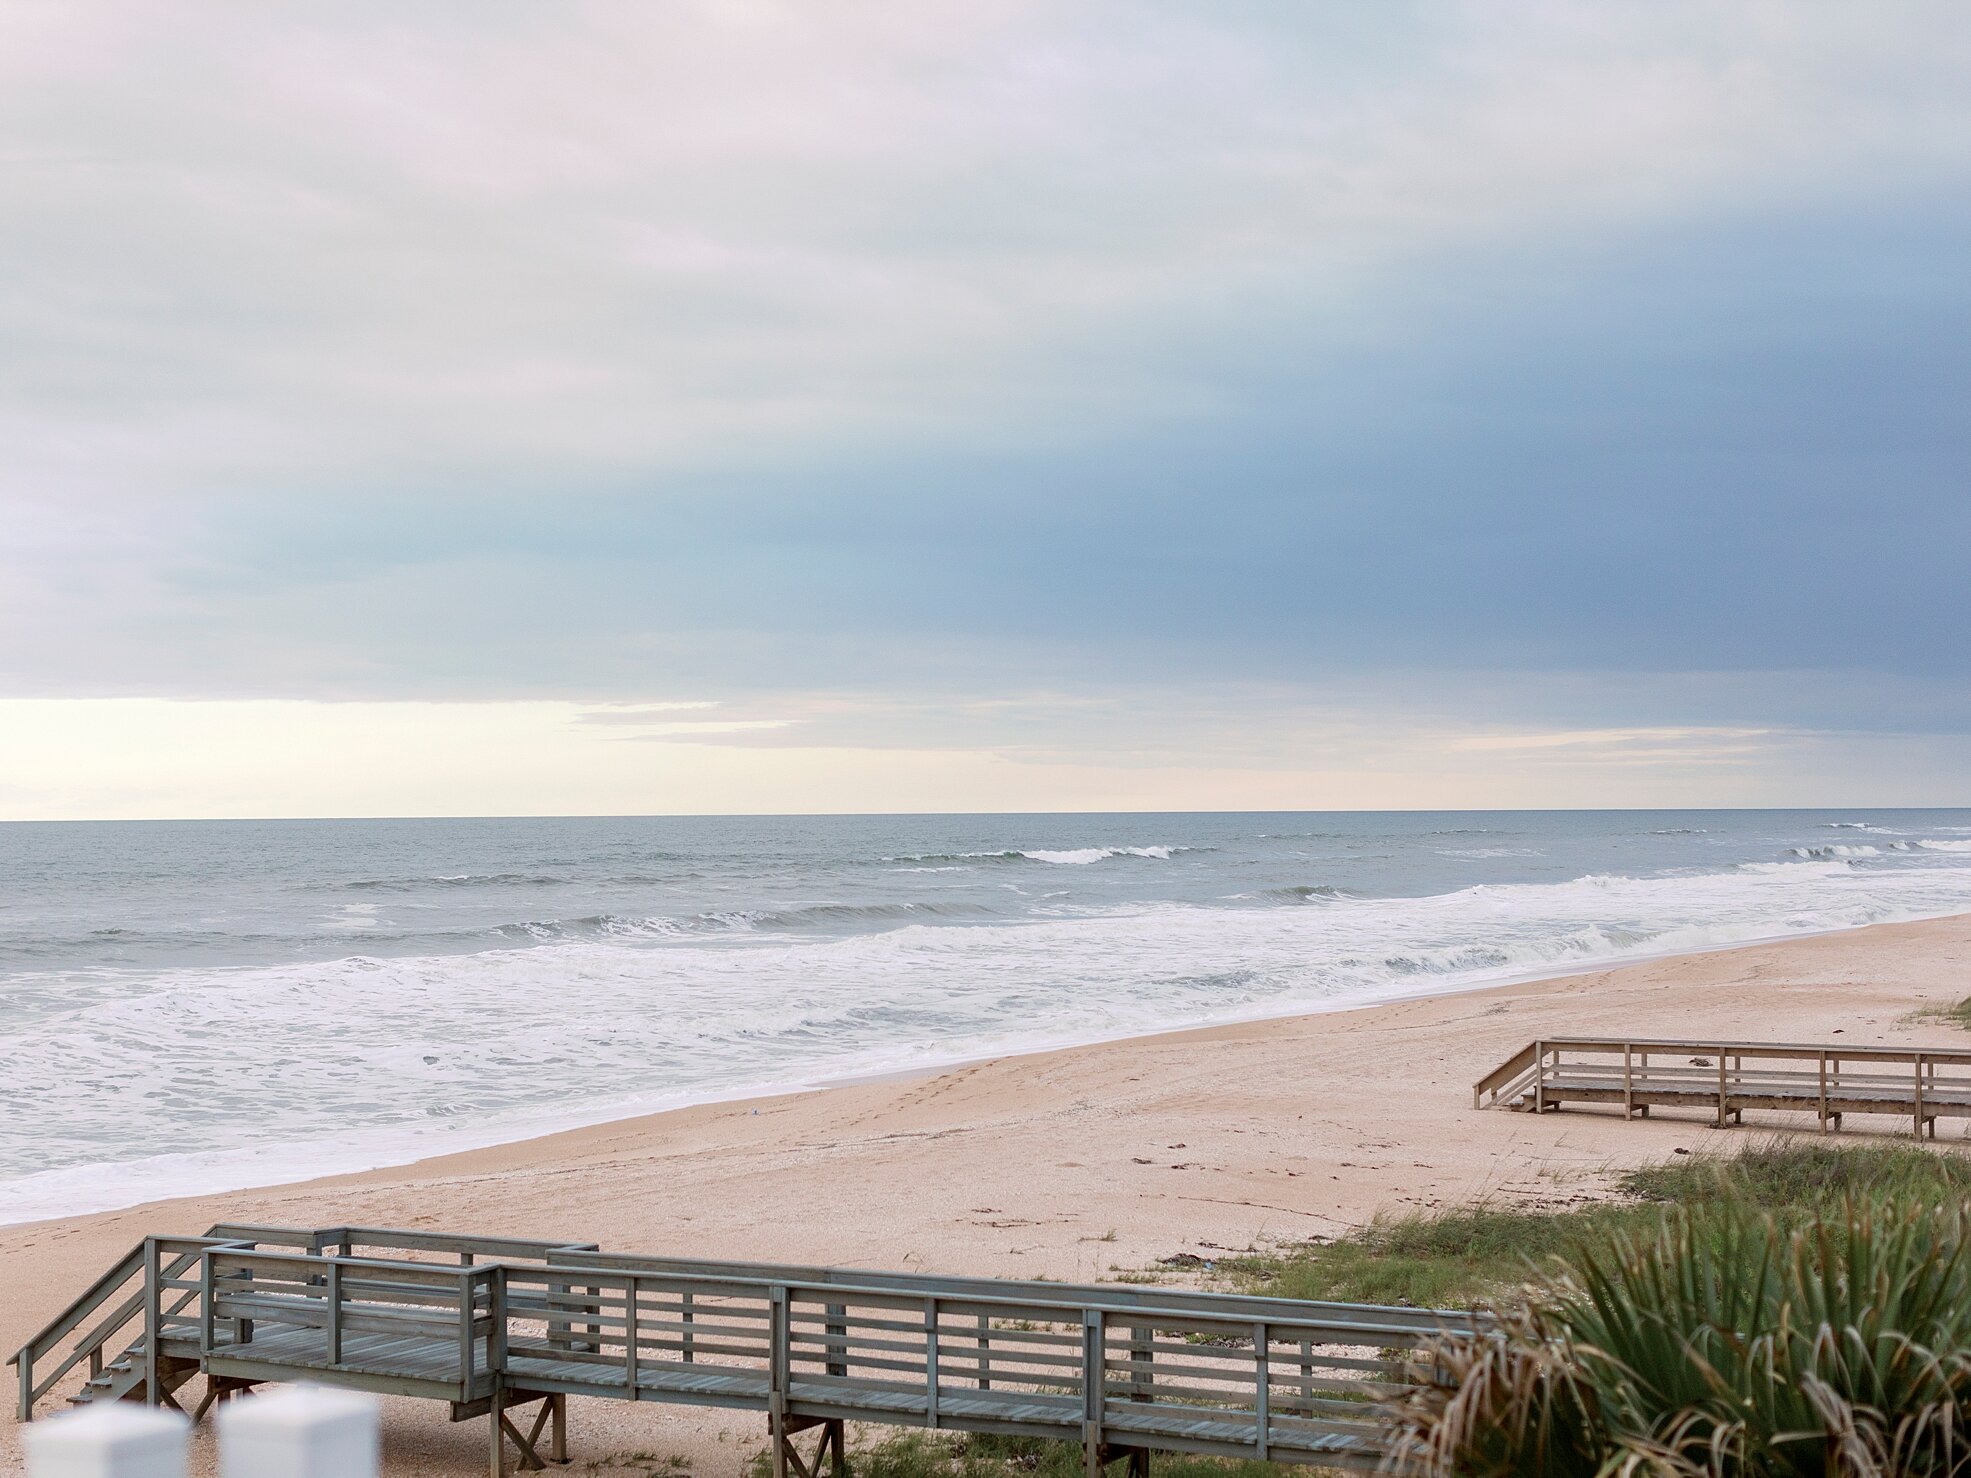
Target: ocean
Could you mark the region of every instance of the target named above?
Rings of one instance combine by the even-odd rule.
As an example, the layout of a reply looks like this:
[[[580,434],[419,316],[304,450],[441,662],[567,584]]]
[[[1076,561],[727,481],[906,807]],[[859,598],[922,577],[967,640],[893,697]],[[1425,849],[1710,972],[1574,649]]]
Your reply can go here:
[[[1074,1043],[1442,992],[1647,956],[1971,910],[1971,811],[1620,812],[641,818],[0,824],[0,1223],[375,1166],[653,1110]]]

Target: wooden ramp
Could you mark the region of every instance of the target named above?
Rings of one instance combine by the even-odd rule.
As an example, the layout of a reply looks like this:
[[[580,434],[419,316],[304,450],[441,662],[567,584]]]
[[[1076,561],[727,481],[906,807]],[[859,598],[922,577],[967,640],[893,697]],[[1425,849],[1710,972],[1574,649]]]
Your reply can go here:
[[[1909,1119],[1917,1133],[1935,1136],[1940,1117],[1971,1118],[1971,1049],[1904,1048],[1677,1039],[1554,1037],[1534,1041],[1474,1085],[1474,1107],[1501,1106],[1542,1113],[1571,1103],[1602,1105],[1645,1116],[1655,1107],[1698,1108],[1714,1116],[1717,1126],[1742,1121],[1746,1108],[1815,1114],[1822,1132],[1841,1126],[1847,1114],[1880,1114]]]
[[[1385,1450],[1377,1402],[1431,1375],[1414,1351],[1442,1329],[1471,1327],[1471,1316],[1436,1311],[1268,1299],[1140,1287],[1079,1285],[602,1253],[596,1246],[352,1227],[309,1229],[222,1225],[197,1238],[149,1237],[17,1354],[20,1420],[54,1394],[79,1403],[116,1398],[174,1405],[194,1378],[203,1384],[193,1415],[258,1383],[303,1380],[447,1402],[453,1420],[488,1418],[490,1471],[504,1472],[509,1445],[524,1468],[566,1459],[568,1396],[754,1410],[765,1416],[777,1478],[845,1472],[844,1422],[1067,1439],[1083,1445],[1089,1475],[1122,1458],[1140,1478],[1154,1449],[1337,1467],[1374,1468]]]

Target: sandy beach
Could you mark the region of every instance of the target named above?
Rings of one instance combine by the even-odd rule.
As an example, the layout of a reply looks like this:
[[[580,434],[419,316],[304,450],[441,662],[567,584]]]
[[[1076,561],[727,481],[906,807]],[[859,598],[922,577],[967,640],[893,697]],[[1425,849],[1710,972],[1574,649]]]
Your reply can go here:
[[[1483,1197],[1551,1204],[1600,1193],[1616,1170],[1671,1154],[1737,1144],[1780,1118],[1753,1114],[1749,1130],[1715,1131],[1693,1115],[1627,1122],[1585,1111],[1536,1117],[1471,1109],[1470,1082],[1535,1035],[1576,1032],[1963,1045],[1960,1029],[1913,1015],[1971,990],[1971,915],[1698,954],[1468,993],[990,1061],[940,1074],[662,1114],[366,1173],[0,1229],[0,1343],[10,1352],[145,1233],[196,1233],[219,1219],[302,1225],[356,1223],[593,1240],[612,1248],[1092,1281],[1185,1252],[1209,1259],[1222,1251],[1331,1234],[1385,1212]],[[571,1407],[571,1452],[599,1473],[650,1471],[616,1459],[633,1452],[683,1456],[696,1474],[732,1474],[764,1443],[755,1418],[577,1401]],[[386,1420],[386,1470],[396,1474],[483,1473],[483,1424],[448,1425],[438,1407],[392,1401]],[[0,1424],[0,1471],[19,1467],[18,1428]],[[1906,1124],[1851,1120],[1861,1135],[1908,1135]]]

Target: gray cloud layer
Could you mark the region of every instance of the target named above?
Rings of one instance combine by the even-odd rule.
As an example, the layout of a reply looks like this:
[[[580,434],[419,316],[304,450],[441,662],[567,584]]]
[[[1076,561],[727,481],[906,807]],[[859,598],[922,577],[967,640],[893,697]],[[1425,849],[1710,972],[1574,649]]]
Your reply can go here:
[[[1971,328],[1971,19],[1955,4],[1106,6],[231,7],[72,3],[9,6],[0,44],[0,488],[10,531],[0,555],[0,678],[10,693],[640,698],[839,690],[907,706],[948,694],[1246,683],[1304,692],[1429,686],[1465,713],[1571,722],[1701,722],[1963,732]]]

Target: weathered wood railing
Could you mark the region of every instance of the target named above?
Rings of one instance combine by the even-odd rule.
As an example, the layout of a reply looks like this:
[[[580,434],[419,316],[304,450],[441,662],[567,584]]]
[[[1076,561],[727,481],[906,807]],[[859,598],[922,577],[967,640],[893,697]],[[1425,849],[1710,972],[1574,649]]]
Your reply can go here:
[[[354,1225],[307,1229],[248,1223],[221,1223],[208,1230],[208,1237],[231,1240],[245,1245],[354,1256],[381,1256],[398,1253],[437,1254],[464,1267],[491,1260],[514,1262],[541,1261],[555,1256],[597,1251],[596,1243],[475,1235],[467,1235]]]
[[[296,1364],[344,1372],[354,1387],[470,1403],[490,1397],[498,1370],[492,1351],[496,1345],[498,1265],[460,1267],[294,1252],[257,1252],[219,1246],[202,1258],[199,1350],[207,1371],[242,1380],[282,1379]]]
[[[808,1425],[855,1420],[1078,1440],[1097,1452],[1130,1446],[1306,1462],[1371,1464],[1380,1454],[1374,1401],[1419,1378],[1405,1353],[1460,1316],[1334,1305],[1298,1309],[1289,1301],[1206,1296],[1212,1311],[1157,1306],[1185,1298],[1166,1290],[1131,1290],[1119,1300],[1107,1289],[1044,1284],[1045,1296],[910,1277],[913,1291],[856,1284],[853,1270],[826,1282],[767,1281],[574,1266],[503,1270],[507,1321],[502,1367],[507,1384],[528,1390],[765,1410],[777,1438]]]
[[[604,1252],[564,1253],[556,1249],[546,1256],[550,1264],[579,1262],[588,1267],[733,1279],[823,1285],[836,1283],[907,1293],[944,1292],[1051,1299],[1067,1285],[1052,1281],[909,1273],[826,1266]],[[1077,1292],[1098,1292],[1106,1308],[1146,1307],[1249,1316],[1252,1311],[1268,1304],[1282,1318],[1317,1317],[1326,1312],[1343,1322],[1372,1307],[1380,1322],[1393,1322],[1427,1333],[1443,1327],[1440,1311],[1288,1299],[1270,1299],[1169,1287],[1119,1284],[1075,1285]]]
[[[60,1385],[75,1367],[86,1362],[89,1381],[109,1389],[118,1382],[104,1380],[107,1366],[120,1359],[127,1361],[128,1385],[147,1381],[151,1390],[162,1390],[161,1364],[191,1351],[172,1348],[183,1343],[196,1321],[197,1270],[203,1251],[220,1243],[211,1238],[147,1237],[100,1277],[47,1326],[9,1358],[18,1374],[17,1418],[29,1421],[35,1404]]]
[[[450,1401],[454,1418],[490,1414],[495,1468],[510,1437],[526,1461],[549,1418],[561,1453],[567,1395],[750,1409],[766,1414],[777,1473],[814,1477],[827,1454],[840,1466],[847,1420],[1066,1439],[1083,1444],[1091,1466],[1125,1453],[1139,1466],[1154,1449],[1354,1467],[1374,1466],[1382,1454],[1378,1401],[1431,1374],[1415,1351],[1441,1330],[1471,1323],[1457,1314],[1121,1286],[1090,1286],[607,1254],[579,1245],[359,1228],[298,1229],[222,1226],[208,1239],[149,1239],[135,1269],[128,1258],[91,1295],[145,1275],[141,1300],[160,1334],[144,1346],[190,1358],[207,1375],[208,1393],[295,1379]],[[23,1362],[23,1413],[67,1371],[38,1376]],[[88,1318],[72,1307],[29,1347],[40,1350]],[[507,1419],[510,1407],[542,1403],[531,1435]],[[790,1438],[815,1427],[822,1440],[809,1461]],[[415,1256],[345,1255],[381,1247]]]
[[[1719,1127],[1751,1108],[1813,1113],[1823,1131],[1840,1125],[1848,1112],[1910,1117],[1918,1133],[1934,1134],[1939,1117],[1971,1117],[1971,1048],[1927,1048],[1688,1039],[1554,1037],[1535,1040],[1474,1085],[1474,1107],[1502,1104],[1542,1113],[1571,1102],[1618,1106],[1627,1115],[1647,1115],[1651,1107],[1695,1106],[1711,1110]]]

